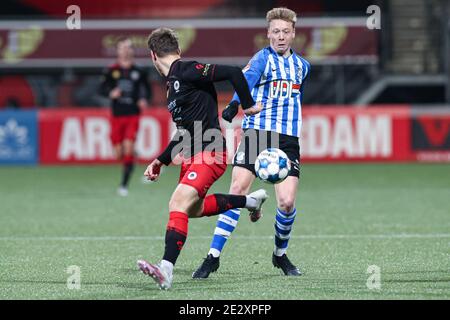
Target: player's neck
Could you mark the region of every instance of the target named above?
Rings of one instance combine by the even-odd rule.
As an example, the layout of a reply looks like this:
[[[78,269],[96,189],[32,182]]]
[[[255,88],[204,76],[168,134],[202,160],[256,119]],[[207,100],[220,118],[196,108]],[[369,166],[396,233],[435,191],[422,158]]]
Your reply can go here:
[[[288,57],[292,54],[292,50],[290,46],[283,54],[278,53],[272,46],[273,51],[277,52],[278,55],[284,57],[282,58],[286,58]]]
[[[160,65],[162,74],[166,77],[168,76],[171,66],[175,61],[181,58],[179,55],[168,55],[163,58],[159,58],[160,60]]]
[[[131,67],[132,63],[133,63],[131,59],[120,59],[119,57],[118,62],[118,63],[122,68],[127,69]]]
[[[292,53],[292,51],[290,47],[289,47],[287,51],[283,54],[284,59],[285,58],[289,57]]]

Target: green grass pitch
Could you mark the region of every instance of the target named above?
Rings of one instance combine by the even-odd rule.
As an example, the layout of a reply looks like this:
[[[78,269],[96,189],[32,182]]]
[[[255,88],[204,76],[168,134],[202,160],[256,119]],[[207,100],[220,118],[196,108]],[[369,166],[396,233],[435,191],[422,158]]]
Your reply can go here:
[[[151,279],[138,272],[136,262],[140,257],[157,263],[163,252],[168,199],[176,185],[179,168],[167,168],[157,183],[143,184],[140,177],[144,170],[143,166],[138,167],[134,174],[128,198],[119,198],[115,193],[121,170],[119,166],[50,167],[0,167],[0,299],[278,299],[450,299],[450,165],[444,164],[306,164],[302,168],[302,175],[297,204],[298,211],[288,252],[290,257],[304,272],[303,276],[295,278],[282,276],[271,264],[274,215],[276,205],[273,188],[257,181],[252,190],[262,186],[268,189],[271,198],[265,204],[264,216],[258,223],[250,223],[246,211],[242,212],[240,222],[222,254],[220,269],[205,280],[192,280],[191,275],[207,253],[217,217],[190,220],[188,240],[176,266],[173,289],[161,292]],[[77,265],[82,273],[80,290],[68,288],[68,266]],[[380,268],[381,288],[369,289],[366,284],[371,275],[367,271],[372,264]],[[228,192],[231,167],[213,187],[211,192]]]

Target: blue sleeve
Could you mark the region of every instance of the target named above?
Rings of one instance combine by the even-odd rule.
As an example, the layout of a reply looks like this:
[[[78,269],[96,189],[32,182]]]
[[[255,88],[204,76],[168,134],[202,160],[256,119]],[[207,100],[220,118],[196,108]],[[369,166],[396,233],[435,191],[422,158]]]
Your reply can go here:
[[[304,85],[307,78],[310,72],[311,67],[309,62],[306,60],[302,58],[301,59],[304,65],[302,77],[302,84],[300,90],[300,103],[303,103],[303,97]]]
[[[309,62],[306,60],[302,58],[301,59],[304,65],[303,72],[303,77],[302,82],[305,81],[308,76],[310,72],[311,67]]]
[[[261,50],[253,56],[253,57],[247,65],[243,70],[244,75],[247,81],[250,92],[251,92],[257,83],[260,79],[262,74],[263,74],[266,63],[266,59],[264,54],[264,50]],[[232,101],[236,101],[240,103],[240,100],[238,96],[235,91],[233,96]]]

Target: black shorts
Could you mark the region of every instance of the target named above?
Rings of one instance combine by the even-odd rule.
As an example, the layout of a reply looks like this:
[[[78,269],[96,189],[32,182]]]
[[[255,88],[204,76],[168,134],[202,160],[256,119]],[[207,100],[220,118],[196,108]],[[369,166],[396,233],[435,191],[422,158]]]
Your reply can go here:
[[[245,129],[242,133],[240,143],[233,159],[233,166],[243,167],[249,170],[256,176],[254,167],[255,161],[260,152],[268,148],[277,148],[285,152],[288,157],[291,161],[291,169],[289,173],[289,176],[299,177],[300,173],[300,153],[299,138],[294,136],[290,136],[270,131],[251,129]]]

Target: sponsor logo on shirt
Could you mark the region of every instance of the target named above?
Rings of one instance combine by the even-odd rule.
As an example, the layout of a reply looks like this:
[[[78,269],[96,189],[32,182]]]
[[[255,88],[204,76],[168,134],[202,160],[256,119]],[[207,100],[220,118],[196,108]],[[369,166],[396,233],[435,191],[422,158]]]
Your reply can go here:
[[[291,81],[283,80],[275,80],[277,81],[272,81],[270,84],[269,97],[272,98],[287,98],[300,93],[300,89],[301,85],[300,84],[292,83]]]
[[[112,73],[112,78],[116,79],[120,78],[121,73],[120,72],[119,70],[114,70]]]
[[[207,76],[207,73],[210,67],[210,64],[206,64],[203,71],[202,75],[205,76]]]
[[[243,164],[244,163],[245,153],[241,151],[237,153],[236,156],[236,163],[241,164]]]

